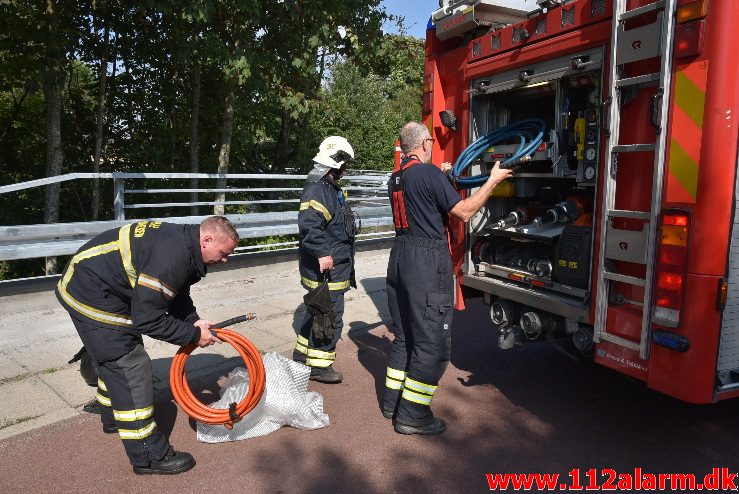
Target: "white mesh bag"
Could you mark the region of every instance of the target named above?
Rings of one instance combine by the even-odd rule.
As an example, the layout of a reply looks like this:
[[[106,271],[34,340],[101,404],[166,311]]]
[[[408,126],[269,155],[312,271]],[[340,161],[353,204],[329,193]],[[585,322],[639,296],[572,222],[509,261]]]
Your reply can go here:
[[[210,425],[197,422],[197,439],[202,442],[217,443],[246,439],[265,435],[286,425],[306,430],[312,430],[329,426],[329,417],[323,411],[323,396],[316,392],[308,392],[307,387],[310,374],[310,368],[275,352],[263,355],[266,378],[265,391],[257,406],[230,430],[221,425]],[[221,391],[221,398],[209,406],[220,409],[227,409],[230,403],[242,401],[248,390],[249,376],[245,369],[241,367],[230,372]]]

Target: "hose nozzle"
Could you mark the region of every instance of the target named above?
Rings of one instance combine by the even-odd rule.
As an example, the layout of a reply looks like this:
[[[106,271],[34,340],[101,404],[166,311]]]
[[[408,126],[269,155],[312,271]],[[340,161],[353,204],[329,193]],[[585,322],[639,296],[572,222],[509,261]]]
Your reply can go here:
[[[526,223],[528,216],[526,210],[522,208],[518,208],[505,217],[500,219],[491,225],[491,228],[503,229],[522,224]]]
[[[530,155],[525,155],[508,163],[501,164],[500,167],[502,169],[512,169],[515,171],[519,169],[523,165],[531,161],[532,159]]]
[[[211,335],[218,337],[217,332],[213,329],[223,329],[236,324],[247,321],[252,320],[256,318],[256,313],[247,313],[247,314],[239,316],[217,323],[211,327]]]

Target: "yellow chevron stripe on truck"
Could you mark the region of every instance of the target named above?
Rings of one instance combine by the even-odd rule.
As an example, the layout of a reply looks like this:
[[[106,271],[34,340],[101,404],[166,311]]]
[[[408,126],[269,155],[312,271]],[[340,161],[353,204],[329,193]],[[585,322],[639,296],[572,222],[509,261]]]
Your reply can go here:
[[[708,61],[698,61],[678,67],[675,75],[674,90],[674,102],[671,119],[671,138],[669,144],[669,156],[665,202],[696,203],[699,176],[705,102],[705,95],[708,66]]]

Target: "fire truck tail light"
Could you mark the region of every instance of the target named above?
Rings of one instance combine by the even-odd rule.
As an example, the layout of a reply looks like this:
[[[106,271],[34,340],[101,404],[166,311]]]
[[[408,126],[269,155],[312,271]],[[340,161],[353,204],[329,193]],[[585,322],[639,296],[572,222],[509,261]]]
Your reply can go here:
[[[426,74],[425,73],[423,85],[424,84],[423,88],[423,92],[426,93],[431,93],[433,90],[434,82],[434,78],[433,73],[428,73],[430,74]]]
[[[683,23],[699,19],[706,17],[708,9],[708,0],[681,0],[678,6],[677,19],[678,23]]]
[[[681,274],[665,272],[661,272],[658,276],[658,281],[657,285],[658,289],[664,290],[671,293],[681,291],[683,282],[683,277]]]
[[[660,254],[657,262],[661,265],[665,265],[680,266],[685,264],[687,252],[686,248],[663,244],[660,249]]]
[[[683,214],[666,214],[663,216],[662,225],[688,226],[688,219],[687,215]]]
[[[682,247],[687,247],[687,226],[673,225],[663,223],[661,231],[661,245],[670,245]]]
[[[655,306],[653,318],[654,322],[662,326],[675,328],[679,326],[680,322],[680,311],[666,308],[658,306]]]
[[[653,322],[661,326],[673,328],[680,326],[687,267],[689,230],[689,215],[683,211],[667,211],[662,215],[659,239],[657,263],[655,275]]]
[[[675,58],[685,58],[697,56],[702,52],[704,42],[705,24],[705,20],[700,20],[678,25],[676,29],[675,38]]]
[[[432,112],[433,102],[434,76],[434,72],[425,74],[424,78],[423,87],[422,110],[422,114],[425,116]]]
[[[431,113],[432,109],[433,102],[432,97],[432,93],[427,93],[423,95],[422,108],[422,113],[425,115]]]
[[[728,281],[724,278],[720,278],[719,283],[717,297],[717,310],[723,310],[726,306],[728,294]]]

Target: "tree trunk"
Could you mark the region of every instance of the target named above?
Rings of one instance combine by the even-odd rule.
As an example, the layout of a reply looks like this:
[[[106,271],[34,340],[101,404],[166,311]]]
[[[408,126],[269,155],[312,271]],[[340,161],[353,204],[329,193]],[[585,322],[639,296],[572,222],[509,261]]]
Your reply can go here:
[[[295,146],[291,144],[291,130],[293,127],[293,121],[288,110],[283,108],[281,118],[280,132],[277,138],[271,173],[282,173],[295,154]]]
[[[200,104],[200,65],[198,60],[194,60],[192,67],[192,103],[190,125],[190,144],[189,148],[190,154],[190,169],[191,173],[199,173],[198,148],[198,128]],[[191,202],[195,204],[198,200],[198,192],[191,192]],[[194,178],[190,180],[192,189],[198,189],[198,179]],[[195,216],[198,215],[198,206],[194,205],[191,208],[191,215]]]
[[[102,154],[102,146],[105,121],[105,108],[108,60],[109,27],[106,19],[101,49],[98,92],[98,102],[96,122],[96,126],[95,143],[93,161],[93,173],[99,173]],[[100,194],[100,182],[99,178],[93,178],[93,185],[92,212],[92,220],[97,221],[99,216]]]
[[[55,176],[61,174],[62,164],[64,160],[61,139],[61,91],[63,83],[63,54],[60,40],[59,27],[59,14],[56,0],[47,0],[46,13],[46,67],[44,81],[44,86],[46,113],[46,132],[47,144],[46,173],[47,177]],[[46,187],[45,195],[44,218],[44,223],[55,223],[59,221],[60,189],[59,184],[54,184]],[[45,272],[48,275],[57,273],[57,257],[46,258]]]
[[[223,121],[221,132],[218,167],[218,174],[227,174],[229,169],[230,152],[233,123],[233,115],[235,103],[235,92],[237,84],[236,76],[231,76],[227,82],[226,89],[226,95],[224,108]],[[225,212],[225,205],[214,205],[214,215],[223,215]],[[217,179],[217,188],[226,188],[226,179]],[[226,198],[225,193],[218,193],[216,196],[216,202],[224,202]]]
[[[326,57],[327,49],[324,47],[322,47],[321,50],[319,66],[319,80],[322,85],[322,82],[323,84],[326,65]]]
[[[111,73],[109,77],[110,86],[106,88],[106,99],[107,103],[111,103],[107,106],[110,108],[115,106],[115,96],[117,93],[117,82],[116,78],[117,74],[117,63],[119,51],[118,40],[118,35],[116,32],[111,46],[109,43],[109,49],[112,45],[112,56],[109,57],[111,61]],[[108,165],[110,164],[110,158],[108,155],[107,150],[108,146],[105,144],[102,150],[102,154],[105,158],[103,161],[101,158],[101,169],[104,162]]]
[[[168,114],[169,158],[169,171],[173,173],[177,171],[176,167],[177,155],[177,138],[175,126],[177,106],[177,80],[179,76],[177,62],[173,62],[173,72],[171,76],[171,83],[169,86],[171,92],[169,96],[170,97]]]

